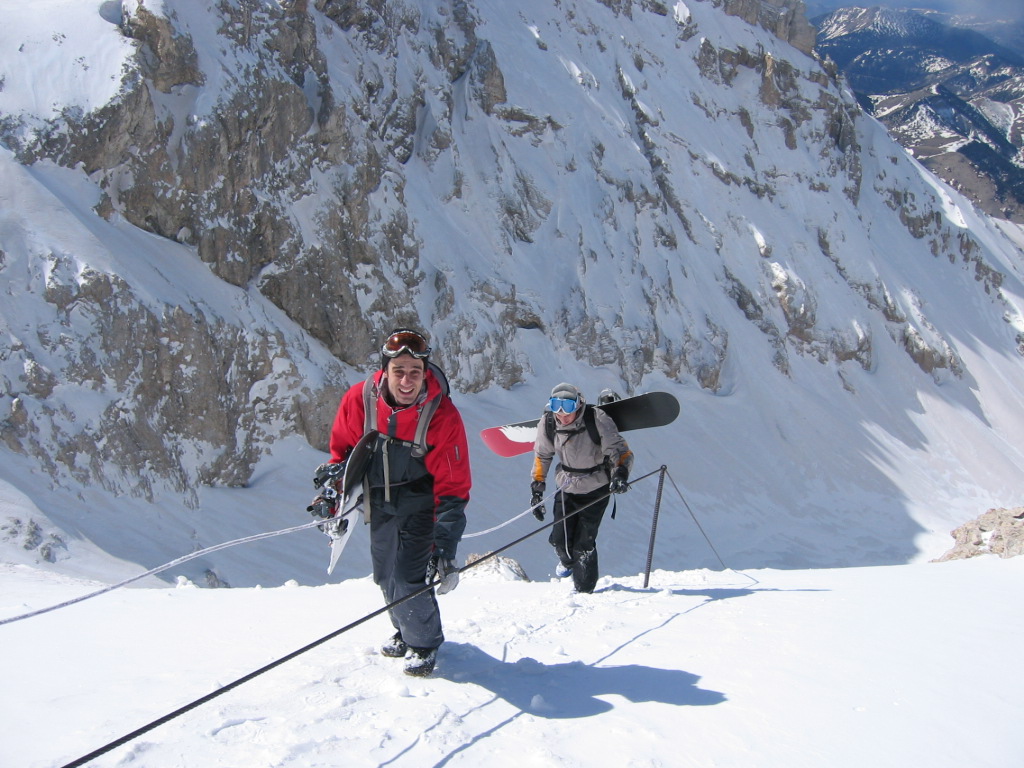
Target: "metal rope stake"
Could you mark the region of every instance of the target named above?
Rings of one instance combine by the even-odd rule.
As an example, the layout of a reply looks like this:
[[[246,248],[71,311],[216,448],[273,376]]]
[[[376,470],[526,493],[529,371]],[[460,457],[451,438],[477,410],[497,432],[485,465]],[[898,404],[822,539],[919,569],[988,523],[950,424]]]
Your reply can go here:
[[[659,471],[659,481],[654,510],[644,581],[644,588],[648,587],[652,564],[657,525],[659,515],[663,489],[667,469],[667,465],[662,465]]]

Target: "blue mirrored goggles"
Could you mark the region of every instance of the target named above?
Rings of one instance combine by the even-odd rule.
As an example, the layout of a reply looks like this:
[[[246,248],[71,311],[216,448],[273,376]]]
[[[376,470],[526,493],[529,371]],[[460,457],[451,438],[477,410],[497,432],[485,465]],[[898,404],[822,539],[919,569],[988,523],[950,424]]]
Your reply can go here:
[[[549,409],[554,413],[561,411],[567,414],[575,413],[579,406],[579,401],[576,399],[568,399],[553,397],[549,399]]]

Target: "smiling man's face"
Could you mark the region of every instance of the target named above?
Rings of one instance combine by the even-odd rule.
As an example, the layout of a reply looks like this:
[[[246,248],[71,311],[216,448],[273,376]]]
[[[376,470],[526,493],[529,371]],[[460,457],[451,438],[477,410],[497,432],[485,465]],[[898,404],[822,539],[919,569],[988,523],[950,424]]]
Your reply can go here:
[[[401,355],[388,361],[387,372],[389,392],[397,405],[402,406],[412,405],[418,397],[424,385],[425,367],[425,361],[415,358],[410,355]]]

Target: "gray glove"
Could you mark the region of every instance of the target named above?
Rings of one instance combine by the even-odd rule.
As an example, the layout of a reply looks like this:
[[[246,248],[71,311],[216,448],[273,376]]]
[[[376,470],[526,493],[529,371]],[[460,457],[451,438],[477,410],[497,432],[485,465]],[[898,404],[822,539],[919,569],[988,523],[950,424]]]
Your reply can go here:
[[[542,503],[546,485],[543,481],[533,481],[531,484],[531,490],[532,494],[531,501],[531,505],[533,513],[536,519],[543,522],[545,511]]]
[[[437,594],[445,594],[455,589],[459,582],[459,570],[453,560],[434,555],[429,559],[426,574],[426,583],[431,583],[437,580],[435,590]]]

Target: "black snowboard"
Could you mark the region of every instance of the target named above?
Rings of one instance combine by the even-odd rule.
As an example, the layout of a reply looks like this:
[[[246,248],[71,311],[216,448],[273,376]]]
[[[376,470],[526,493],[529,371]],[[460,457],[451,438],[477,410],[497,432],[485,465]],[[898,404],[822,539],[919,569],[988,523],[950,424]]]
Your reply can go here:
[[[667,425],[674,421],[680,410],[678,400],[671,394],[664,392],[651,392],[595,406],[611,417],[620,431],[626,431]],[[529,420],[488,428],[481,431],[481,437],[486,445],[499,456],[510,457],[525,453],[533,449],[539,417]]]

